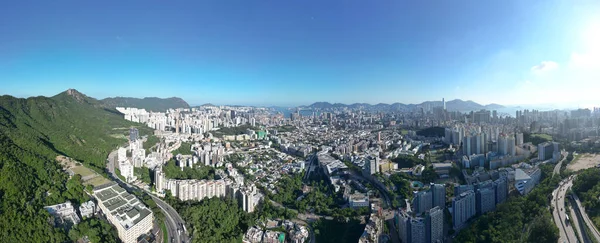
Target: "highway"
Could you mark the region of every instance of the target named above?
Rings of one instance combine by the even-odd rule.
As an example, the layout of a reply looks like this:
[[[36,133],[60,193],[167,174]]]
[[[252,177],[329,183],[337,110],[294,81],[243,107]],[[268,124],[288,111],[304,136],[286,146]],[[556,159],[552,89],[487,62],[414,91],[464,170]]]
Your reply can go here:
[[[573,201],[577,204],[572,206],[574,207],[577,206],[585,223],[590,230],[590,231],[592,235],[596,240],[596,242],[600,242],[600,233],[596,227],[595,226],[593,222],[589,217],[585,211],[585,208],[582,206],[580,201],[577,195],[573,195],[573,198],[572,203]]]
[[[553,196],[552,201],[553,209],[553,216],[555,223],[559,229],[560,237],[558,242],[563,242],[574,243],[579,242],[572,227],[572,223],[566,224],[566,217],[565,213],[567,212],[564,206],[566,193],[572,184],[572,180],[570,179],[563,180],[557,189],[554,190],[552,194]],[[571,220],[573,220],[571,216]]]
[[[576,207],[573,207],[573,201],[574,200],[570,199],[571,206],[569,209],[570,213],[573,227],[577,228],[579,242],[589,243],[593,243],[592,242],[589,237],[589,236],[585,230],[586,226],[583,221],[580,210]]]
[[[157,204],[158,207],[162,210],[165,217],[165,223],[168,233],[169,239],[172,239],[173,242],[190,242],[187,232],[187,230],[181,226],[185,227],[185,223],[179,214],[168,204],[159,198],[155,196],[148,192],[148,193]],[[115,173],[115,167],[117,160],[117,151],[115,150],[110,153],[107,160],[107,169],[111,175],[113,180],[115,180],[121,186],[129,190],[144,190],[138,187],[121,180]]]
[[[560,174],[560,169],[562,165],[562,164],[567,157],[569,153],[563,150],[561,154],[562,154],[563,158],[561,159],[559,163],[558,162],[554,168],[552,177],[553,177],[558,174]]]

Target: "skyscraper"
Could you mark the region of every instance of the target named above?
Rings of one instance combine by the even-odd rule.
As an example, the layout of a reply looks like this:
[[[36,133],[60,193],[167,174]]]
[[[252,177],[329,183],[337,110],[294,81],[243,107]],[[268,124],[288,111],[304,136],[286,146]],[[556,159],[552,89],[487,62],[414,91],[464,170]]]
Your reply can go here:
[[[398,231],[399,237],[402,242],[411,242],[411,237],[410,239],[411,233],[411,216],[409,215],[404,211],[398,211],[396,215],[397,219]]]
[[[427,243],[426,225],[423,219],[421,218],[412,218],[410,222],[411,228],[411,233],[410,235],[411,241],[409,242],[414,243]]]
[[[508,195],[508,185],[507,178],[503,177],[498,178],[495,182],[494,180],[493,187],[494,185],[496,204],[498,204],[503,202],[507,199]]]
[[[425,219],[426,225],[426,236],[427,242],[435,243],[443,241],[444,231],[444,216],[443,209],[439,207],[433,207],[428,213]]]
[[[516,145],[519,146],[523,145],[524,142],[523,137],[523,133],[517,132],[516,135]]]
[[[468,220],[476,214],[476,202],[475,193],[470,190],[465,192],[464,192],[459,195],[453,199],[452,206],[453,212],[452,216],[453,224],[455,229],[460,229],[465,223]]]
[[[446,196],[445,185],[443,184],[435,184],[431,183],[430,189],[432,193],[433,198],[432,199],[432,207],[433,207],[445,208]]]
[[[444,97],[442,100],[443,105],[443,109],[446,110],[446,103]]]
[[[425,191],[415,192],[415,194],[413,202],[416,214],[420,214],[427,211],[432,208],[433,198],[431,191],[427,190],[429,191]]]
[[[476,209],[477,213],[481,215],[486,213],[495,209],[496,201],[495,196],[495,192],[493,187],[484,187],[486,188],[481,188],[477,190],[476,197]]]

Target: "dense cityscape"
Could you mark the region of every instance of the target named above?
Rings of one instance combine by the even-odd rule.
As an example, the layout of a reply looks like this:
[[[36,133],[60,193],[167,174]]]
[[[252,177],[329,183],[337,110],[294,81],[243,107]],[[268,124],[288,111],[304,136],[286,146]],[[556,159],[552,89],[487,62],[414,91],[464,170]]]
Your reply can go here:
[[[101,243],[358,243],[589,243],[600,242],[600,84],[600,2],[592,0],[500,1],[350,1],[346,0],[262,1],[50,1],[32,2],[0,0],[0,243]]]
[[[457,112],[458,106],[448,107],[443,101],[416,105],[413,110],[381,110],[368,106],[325,106],[317,103],[310,106],[289,109],[289,114],[265,107],[204,105],[196,107],[167,109],[163,113],[132,107],[115,107],[122,119],[142,125],[126,130],[128,142],[113,150],[107,159],[106,169],[111,180],[98,180],[98,175],[70,158],[63,158],[65,171],[86,186],[87,202],[76,205],[69,201],[44,207],[60,226],[77,225],[81,220],[102,214],[116,229],[119,239],[124,242],[156,241],[203,242],[194,233],[207,226],[200,222],[189,222],[189,216],[181,216],[187,202],[223,200],[256,217],[240,234],[242,242],[312,242],[343,237],[344,241],[375,242],[467,242],[480,237],[481,220],[492,217],[502,221],[508,220],[493,213],[519,200],[542,196],[521,210],[541,210],[522,222],[531,229],[520,236],[535,241],[540,238],[577,242],[596,238],[596,226],[586,213],[578,197],[553,192],[550,199],[545,191],[571,183],[575,172],[600,166],[600,160],[585,161],[585,156],[575,151],[594,151],[599,145],[598,135],[600,112],[596,109],[539,111],[517,110],[515,116],[499,115],[496,110]],[[334,222],[354,231],[330,232],[326,225]],[[138,197],[144,193],[154,200],[154,211]],[[77,99],[85,96],[71,89],[64,93]],[[569,197],[570,207],[565,207],[564,197]],[[562,204],[554,203],[555,197],[563,200]]]

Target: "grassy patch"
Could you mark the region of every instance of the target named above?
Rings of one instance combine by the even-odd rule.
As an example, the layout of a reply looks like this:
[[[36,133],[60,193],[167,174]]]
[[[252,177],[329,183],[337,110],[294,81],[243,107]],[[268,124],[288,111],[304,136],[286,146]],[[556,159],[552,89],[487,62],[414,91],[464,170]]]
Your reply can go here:
[[[91,185],[95,187],[106,184],[110,182],[111,181],[101,176],[98,176],[94,178],[84,182],[83,184],[86,185]]]
[[[162,221],[160,228],[161,226],[161,230],[163,233],[163,242],[169,242],[168,238],[168,234],[165,223],[163,222]]]
[[[174,156],[175,155],[179,154],[186,155],[192,155],[192,153],[191,149],[192,143],[188,142],[182,142],[179,148],[172,152]]]
[[[115,168],[115,173],[122,181],[126,181],[126,178],[125,177],[121,175],[121,171],[117,168]]]
[[[91,170],[83,166],[77,166],[70,169],[76,174],[78,174],[84,177],[94,174],[95,173]]]

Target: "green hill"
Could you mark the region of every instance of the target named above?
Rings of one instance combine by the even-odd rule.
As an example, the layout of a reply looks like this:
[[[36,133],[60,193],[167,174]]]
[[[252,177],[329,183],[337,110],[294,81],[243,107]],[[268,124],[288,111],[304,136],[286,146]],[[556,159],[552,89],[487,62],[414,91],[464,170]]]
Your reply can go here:
[[[52,97],[34,97],[25,99],[8,96],[0,96],[0,238],[4,242],[60,242],[69,241],[68,234],[64,229],[52,227],[48,222],[50,215],[44,210],[43,206],[61,203],[67,200],[76,201],[83,196],[81,182],[69,180],[67,174],[61,171],[61,166],[55,161],[56,155],[66,155],[82,162],[96,171],[103,173],[105,161],[109,152],[125,142],[130,127],[134,126],[139,128],[141,134],[147,134],[151,131],[140,124],[124,121],[117,111],[106,108],[97,100],[86,96],[74,90],[69,90]]]
[[[190,107],[188,103],[182,99],[177,97],[167,98],[163,99],[155,97],[148,97],[141,99],[137,98],[123,97],[116,97],[112,98],[107,98],[100,101],[109,108],[124,107],[132,107],[149,110],[147,111],[163,112],[169,109],[182,108],[188,108]]]

